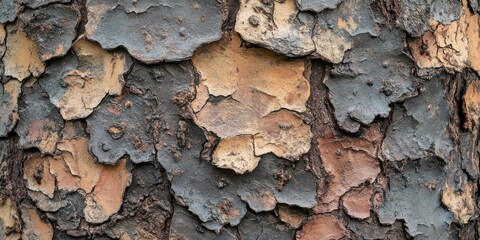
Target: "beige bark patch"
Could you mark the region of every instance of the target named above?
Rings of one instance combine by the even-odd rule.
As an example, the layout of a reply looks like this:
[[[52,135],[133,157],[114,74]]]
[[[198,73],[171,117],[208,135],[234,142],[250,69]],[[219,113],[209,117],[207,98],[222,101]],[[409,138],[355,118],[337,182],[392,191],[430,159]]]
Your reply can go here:
[[[77,119],[86,117],[91,114],[101,101],[107,94],[114,95],[120,95],[123,88],[123,76],[128,70],[131,64],[124,53],[110,52],[103,50],[99,44],[88,41],[86,38],[82,37],[74,43],[73,49],[78,57],[79,63],[76,69],[71,70],[62,77],[67,86],[66,91],[62,94],[63,96],[57,99],[51,99],[53,104],[59,108],[63,118],[67,120]]]
[[[57,180],[57,187],[64,190],[75,191],[82,188],[86,193],[90,193],[98,182],[102,172],[105,167],[99,164],[96,164],[93,157],[88,150],[88,139],[84,138],[79,138],[77,139],[61,140],[57,146],[59,153],[55,156],[55,160],[50,161],[50,172],[55,175]]]
[[[292,60],[264,49],[258,48],[251,48],[245,49],[240,46],[241,42],[238,34],[233,34],[229,37],[225,37],[221,40],[198,49],[192,59],[194,65],[200,73],[201,80],[197,91],[203,91],[208,90],[209,95],[218,96],[231,96],[238,101],[245,102],[257,105],[251,106],[261,109],[266,112],[284,108],[301,112],[306,110],[306,102],[310,94],[310,89],[309,84],[303,75],[305,68],[305,64],[303,60]],[[251,97],[262,98],[269,101],[259,102]],[[202,89],[202,85],[206,86],[206,89]]]
[[[312,53],[315,49],[313,41],[311,37],[314,24],[313,17],[306,14],[300,21],[299,16],[299,11],[295,3],[295,0],[277,1],[249,0],[240,0],[240,8],[237,14],[235,29],[246,41],[262,45],[271,50],[290,56],[300,56]]]
[[[308,221],[303,227],[301,231],[297,233],[296,240],[332,240],[341,239],[349,236],[348,232],[345,227],[334,215],[330,214],[323,214],[321,215],[317,215]]]
[[[310,88],[308,81],[304,78],[305,64],[303,60],[291,60],[264,49],[257,49],[253,48],[245,49],[240,47],[240,37],[234,33],[231,38],[227,37],[218,42],[200,48],[192,58],[194,65],[199,72],[201,80],[197,88],[197,98],[190,104],[195,112],[195,122],[208,131],[213,132],[222,139],[220,143],[222,147],[233,144],[231,139],[226,143],[221,142],[239,136],[244,136],[239,144],[245,146],[246,137],[254,137],[254,155],[258,156],[271,152],[280,157],[291,159],[297,159],[310,149],[310,141],[312,134],[309,126],[293,111],[300,112],[306,111],[306,102],[309,96]],[[252,171],[253,165],[241,171],[233,164],[229,164],[238,172]],[[215,158],[225,160],[230,158],[218,151]],[[220,100],[209,100],[208,96],[219,97]],[[252,163],[257,160],[249,154]],[[222,151],[227,155],[229,151]],[[246,151],[242,156],[247,156]],[[248,147],[242,147],[245,151]]]
[[[373,194],[373,187],[366,187],[362,189],[353,189],[346,193],[343,197],[343,205],[348,215],[355,218],[361,219],[365,219],[370,216],[371,202],[371,198]]]
[[[464,98],[464,112],[466,116],[466,120],[465,127],[471,130],[476,126],[480,126],[480,114],[479,116],[480,110],[480,79],[478,79],[467,85],[463,98]]]
[[[310,140],[312,136],[309,126],[305,124],[301,118],[296,114],[290,111],[282,110],[275,112],[273,112],[258,120],[258,134],[254,135],[255,143],[255,155],[262,155],[268,153],[273,153],[278,156],[288,159],[298,159],[303,154],[308,152],[310,148]]]
[[[279,217],[281,221],[287,224],[291,227],[297,229],[301,227],[304,220],[305,220],[306,216],[306,212],[302,211],[304,210],[302,209],[291,207],[287,205],[279,205],[278,210]]]
[[[6,136],[14,127],[18,119],[18,99],[21,92],[21,83],[15,80],[11,80],[3,85],[2,93],[0,93],[0,108],[1,112],[0,117],[0,136]],[[0,88],[2,87],[0,84]]]
[[[53,231],[52,226],[49,222],[44,222],[40,217],[36,209],[28,207],[24,207],[26,208],[21,209],[22,217],[23,223],[24,221],[24,226],[22,234],[22,239],[48,240],[53,239]]]
[[[314,30],[313,40],[314,40],[316,48],[314,55],[317,55],[326,60],[333,63],[338,63],[342,62],[345,52],[353,47],[353,41],[351,38],[347,37],[340,33],[338,33],[339,30],[324,28],[320,27],[316,27]]]
[[[77,191],[81,189],[86,194],[85,198],[85,202],[87,206],[84,210],[86,221],[90,223],[102,223],[119,210],[122,204],[125,188],[131,184],[131,175],[126,166],[126,160],[124,159],[116,166],[97,164],[88,149],[88,139],[84,137],[69,139],[62,139],[58,144],[57,151],[53,156],[37,157],[31,157],[25,162],[24,169],[24,177],[27,181],[27,186],[30,190],[39,191],[52,198],[55,190]],[[37,202],[40,208],[46,206],[44,202]],[[40,196],[35,199],[41,199]]]
[[[408,45],[417,64],[420,68],[434,68],[443,67],[449,70],[461,72],[465,68],[469,67],[480,73],[480,53],[478,50],[480,46],[479,18],[477,14],[472,14],[465,0],[460,19],[451,22],[450,24],[444,25],[433,20],[429,21],[431,31],[425,32],[423,36],[409,40]]]
[[[4,74],[22,81],[30,76],[39,77],[45,70],[45,64],[41,60],[37,53],[37,45],[25,35],[22,28],[14,26],[7,28],[8,33],[6,39],[6,51],[3,60],[5,66],[5,70]]]
[[[467,224],[470,219],[476,214],[476,196],[473,182],[467,181],[464,187],[463,191],[456,191],[455,188],[446,183],[445,189],[442,192],[442,201],[449,210],[449,211],[453,213],[456,220],[462,224]]]
[[[33,191],[39,191],[52,198],[55,190],[55,176],[50,173],[49,161],[54,159],[50,156],[43,157],[35,155],[27,159],[24,164],[24,176],[23,176],[26,181],[27,188]]]
[[[131,175],[126,168],[126,159],[119,160],[118,166],[112,166],[104,165],[103,168],[102,173],[92,193],[86,196],[86,206],[84,210],[85,220],[90,223],[101,223],[107,220],[112,215],[120,210],[123,201],[123,197],[126,187],[130,185],[131,181]]]
[[[5,43],[6,33],[5,29],[3,24],[0,24],[0,44],[4,44]]]
[[[236,173],[241,174],[253,171],[257,166],[261,158],[254,155],[254,151],[253,138],[250,136],[239,136],[235,137],[229,138],[224,139],[218,144],[213,153],[212,158],[212,163],[216,166],[220,168],[225,168],[234,170]]]
[[[318,139],[318,147],[324,168],[331,178],[330,182],[327,188],[319,197],[318,205],[313,209],[319,213],[330,212],[338,208],[340,198],[353,187],[357,187],[366,182],[373,183],[380,172],[379,162],[376,158],[376,152],[381,141],[382,137],[379,126],[373,125],[358,138],[338,137],[328,131],[322,138]]]
[[[20,239],[20,224],[19,217],[17,211],[10,198],[5,196],[0,196],[0,220],[2,229],[0,230],[1,232],[0,238],[2,239],[15,240]]]

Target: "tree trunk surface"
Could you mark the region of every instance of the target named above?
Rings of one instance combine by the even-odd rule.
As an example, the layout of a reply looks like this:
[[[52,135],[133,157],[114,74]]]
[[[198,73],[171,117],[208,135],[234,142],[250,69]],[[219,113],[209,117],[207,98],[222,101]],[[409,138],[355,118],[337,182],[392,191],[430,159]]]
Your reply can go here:
[[[0,239],[183,239],[190,240],[213,239],[231,240],[272,239],[327,240],[336,239],[479,239],[478,210],[480,105],[480,10],[478,0],[171,0],[145,1],[94,0],[0,0]]]

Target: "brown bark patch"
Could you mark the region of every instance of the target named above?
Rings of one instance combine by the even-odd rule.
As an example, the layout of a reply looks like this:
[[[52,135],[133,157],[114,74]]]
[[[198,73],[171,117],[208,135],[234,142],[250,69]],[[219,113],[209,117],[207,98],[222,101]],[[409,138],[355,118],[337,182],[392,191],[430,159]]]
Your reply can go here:
[[[340,198],[353,187],[357,187],[366,182],[373,183],[380,172],[379,162],[376,158],[376,151],[381,139],[381,133],[378,125],[373,125],[359,138],[338,137],[331,133],[327,132],[323,138],[318,139],[318,147],[324,168],[331,179],[325,191],[319,197],[319,203],[314,210],[321,213],[329,212],[338,208]]]
[[[296,238],[298,240],[328,240],[341,239],[349,236],[348,232],[344,226],[334,215],[328,214],[324,214],[320,215],[316,215],[305,224],[300,232],[297,233]]]
[[[373,187],[366,187],[362,189],[353,189],[348,192],[344,195],[342,199],[343,205],[348,215],[355,218],[361,219],[365,219],[370,216],[371,204],[371,198],[373,194]]]

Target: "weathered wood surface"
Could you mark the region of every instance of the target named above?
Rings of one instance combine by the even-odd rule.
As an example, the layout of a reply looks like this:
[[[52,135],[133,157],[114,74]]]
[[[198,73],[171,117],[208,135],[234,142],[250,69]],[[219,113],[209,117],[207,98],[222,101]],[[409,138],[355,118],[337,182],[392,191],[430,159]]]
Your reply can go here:
[[[0,239],[230,239],[234,240],[261,239],[478,239],[480,235],[478,200],[480,108],[480,10],[478,0],[131,0],[0,0]]]

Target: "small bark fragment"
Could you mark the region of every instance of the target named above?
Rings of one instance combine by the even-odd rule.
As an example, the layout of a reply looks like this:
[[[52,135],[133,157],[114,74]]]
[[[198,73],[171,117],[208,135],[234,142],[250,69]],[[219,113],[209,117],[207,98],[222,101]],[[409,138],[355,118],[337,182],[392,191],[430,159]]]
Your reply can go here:
[[[110,216],[118,211],[122,205],[124,192],[126,188],[131,182],[131,176],[126,167],[126,160],[124,159],[119,161],[118,166],[105,166],[99,179],[96,183],[93,193],[86,196],[86,206],[84,210],[85,220],[90,223],[101,223],[107,220]]]
[[[80,138],[76,139],[62,139],[57,145],[57,153],[54,158],[50,160],[50,172],[56,176],[57,184],[57,188],[62,190],[73,191],[80,189],[84,190],[86,193],[90,193],[97,184],[103,172],[104,166],[95,163],[93,156],[88,151],[88,139],[84,138]]]
[[[242,174],[253,171],[257,166],[261,158],[254,155],[254,147],[253,138],[250,136],[238,136],[235,137],[224,139],[217,145],[213,153],[212,158],[212,164],[220,168],[233,169],[237,174]]]
[[[11,80],[4,84],[0,84],[1,93],[0,98],[0,109],[2,113],[0,116],[0,137],[6,137],[8,134],[14,127],[18,119],[18,100],[21,90],[21,83],[15,80]]]
[[[38,51],[38,47],[36,43],[25,34],[24,27],[20,24],[12,25],[7,26],[6,51],[3,57],[3,61],[5,69],[4,76],[10,76],[20,81],[22,81],[30,76],[38,77],[45,71],[45,66],[37,52]]]
[[[264,49],[258,48],[242,48],[240,38],[236,33],[229,36],[225,36],[222,40],[205,46],[199,49],[195,54],[192,59],[194,65],[200,74],[200,82],[199,86],[205,86],[211,96],[221,96],[225,97],[230,96],[234,99],[243,103],[252,108],[260,104],[257,108],[260,115],[265,115],[273,111],[283,108],[301,112],[306,111],[306,102],[309,96],[309,86],[308,82],[303,75],[307,68],[303,60],[292,60]],[[202,106],[206,103],[197,102]],[[288,79],[288,81],[281,81],[281,79]],[[200,92],[205,90],[197,88]],[[263,100],[260,102],[254,100]]]
[[[333,9],[337,7],[342,1],[343,0],[296,0],[298,6],[300,10],[305,11],[309,11],[320,12],[324,10],[325,9]]]
[[[314,28],[314,16],[308,13],[299,12],[294,0],[274,1],[250,0],[241,0],[239,12],[237,14],[235,29],[245,40],[265,47],[271,50],[291,57],[308,55],[314,51],[315,47],[311,37],[313,26]]]
[[[35,204],[36,207],[42,211],[47,212],[56,212],[61,209],[67,206],[69,202],[68,200],[64,199],[60,200],[56,199],[57,197],[58,196],[54,196],[53,200],[46,195],[41,192],[33,191],[28,191],[28,194]]]
[[[310,150],[310,140],[312,136],[310,126],[307,125],[300,116],[290,111],[282,110],[275,112],[273,112],[262,118],[258,122],[259,133],[254,135],[255,153],[257,155],[261,155],[269,153],[272,153],[280,157],[291,160],[295,160],[300,158],[300,156],[306,153]]]
[[[87,38],[98,42],[106,49],[112,49],[123,45],[134,58],[146,63],[157,63],[163,61],[175,61],[184,60],[191,57],[196,48],[204,44],[217,40],[221,37],[221,28],[223,20],[222,3],[215,1],[205,1],[193,3],[189,0],[173,0],[151,1],[139,3],[124,1],[96,0],[87,1],[88,21],[85,27]],[[117,24],[122,22],[127,24]]]
[[[330,214],[320,214],[322,215],[317,215],[310,219],[303,227],[301,231],[297,232],[296,239],[301,240],[335,240],[350,236],[348,232],[344,226],[334,215]]]
[[[130,185],[131,181],[131,175],[126,168],[126,160],[121,160],[117,166],[111,166],[96,164],[93,157],[88,150],[88,139],[84,137],[78,137],[70,139],[64,138],[58,144],[56,153],[52,156],[39,157],[35,156],[28,159],[25,164],[24,174],[27,181],[27,186],[30,190],[43,192],[49,199],[39,194],[32,192],[29,193],[34,200],[37,206],[44,211],[51,212],[51,218],[57,221],[61,221],[61,219],[75,219],[64,223],[61,228],[65,230],[77,228],[80,223],[80,219],[75,214],[79,210],[83,210],[82,214],[87,222],[97,224],[104,222],[112,215],[118,212],[123,202],[123,198],[126,187]],[[79,191],[84,195],[72,195],[65,193]],[[71,212],[73,208],[78,210]]]
[[[276,208],[277,203],[273,189],[260,183],[256,181],[253,181],[240,188],[237,192],[241,199],[246,202],[253,211],[257,212],[266,211],[270,211]]]
[[[396,4],[397,23],[413,37],[417,37],[423,34],[427,30],[429,29],[429,24],[433,21],[438,22],[443,24],[447,24],[459,18],[461,14],[462,6],[462,1],[438,0],[433,1],[423,0],[399,0]]]
[[[299,229],[302,225],[307,216],[307,212],[303,209],[281,204],[283,205],[279,205],[278,210],[279,219],[291,227],[295,229]]]
[[[348,192],[344,195],[342,199],[342,203],[348,215],[355,218],[361,219],[365,219],[370,216],[371,204],[371,200],[373,193],[373,187],[366,187],[362,189],[353,189]]]
[[[66,120],[70,120],[88,117],[107,94],[112,95],[121,95],[123,87],[123,76],[129,69],[131,64],[131,60],[125,53],[119,52],[108,52],[104,50],[96,43],[91,42],[81,36],[75,43],[73,47],[75,54],[69,55],[50,64],[46,70],[46,76],[39,80],[42,85],[50,96],[50,101],[59,108],[63,118]]]

